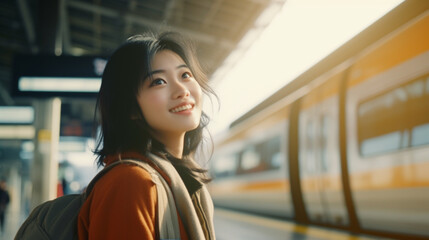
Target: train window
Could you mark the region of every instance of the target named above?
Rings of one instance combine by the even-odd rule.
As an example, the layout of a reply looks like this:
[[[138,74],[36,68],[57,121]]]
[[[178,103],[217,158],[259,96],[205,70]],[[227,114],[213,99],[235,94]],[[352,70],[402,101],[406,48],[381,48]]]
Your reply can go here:
[[[255,147],[250,147],[246,149],[245,149],[241,157],[241,162],[240,167],[243,172],[252,172],[256,170],[256,169],[260,164],[260,154],[256,151]]]
[[[429,144],[429,114],[427,114],[429,107],[429,76],[424,76],[365,101],[359,104],[358,109],[358,137],[361,156],[370,156],[395,151],[406,148]]]
[[[214,173],[216,178],[221,178],[235,175],[237,169],[238,159],[237,154],[232,154],[230,155],[226,155],[218,157],[214,159]]]
[[[315,172],[316,169],[315,164],[315,144],[314,146],[315,139],[314,124],[312,120],[309,120],[306,125],[306,136],[304,145],[305,152],[304,150],[303,157],[304,161],[301,163],[305,165],[301,169],[303,170],[306,169],[307,172]]]
[[[263,141],[253,145],[249,145],[240,155],[240,166],[238,172],[240,174],[254,173],[259,172],[266,171],[272,169],[279,169],[284,161],[284,156],[281,151],[281,140],[280,136],[276,136],[265,141]]]
[[[426,82],[426,94],[429,94],[429,77],[427,77]]]
[[[361,148],[362,152],[366,155],[372,155],[381,152],[389,152],[401,148],[401,132],[398,131],[393,133],[387,134],[369,139],[365,141],[361,144]]]
[[[284,160],[284,155],[280,152],[278,152],[272,155],[272,156],[270,168],[273,169],[277,169],[281,167],[282,163]]]
[[[429,123],[420,126],[414,127],[412,130],[412,134],[411,145],[413,146],[417,146],[422,145],[429,144]]]
[[[401,139],[400,148],[406,148],[408,145],[410,137],[410,135],[408,131],[409,130],[406,130],[402,132]]]
[[[269,169],[276,169],[280,167],[282,163],[283,159],[283,156],[280,150],[280,136],[275,136],[277,137],[272,138],[267,141],[263,143],[262,147],[263,151],[263,159],[268,162],[267,163]]]
[[[321,138],[320,142],[321,148],[320,154],[321,158],[322,168],[323,170],[327,170],[328,168],[328,149],[329,133],[329,129],[330,119],[327,115],[323,115],[323,116],[321,119],[321,128],[320,130],[321,134]]]

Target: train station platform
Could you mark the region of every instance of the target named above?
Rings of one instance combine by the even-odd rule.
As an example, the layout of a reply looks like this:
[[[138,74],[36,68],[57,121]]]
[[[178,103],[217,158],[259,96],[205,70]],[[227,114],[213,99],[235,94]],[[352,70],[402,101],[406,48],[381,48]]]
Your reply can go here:
[[[258,240],[262,239],[277,240],[283,240],[287,239],[294,240],[358,240],[389,239],[387,238],[374,237],[370,236],[356,235],[334,229],[330,229],[313,226],[306,226],[293,223],[289,221],[276,219],[240,212],[217,208],[215,211],[215,215],[214,219],[215,223],[216,237],[217,240]]]
[[[288,221],[270,218],[252,214],[216,208],[214,217],[216,236],[216,240],[257,240],[255,239],[283,240],[287,239],[294,240],[365,240],[382,239],[379,237],[366,236],[358,235],[353,235],[349,233],[330,229],[312,226],[304,226]],[[0,240],[13,240],[18,228],[25,218],[22,214],[15,212],[7,212],[6,217],[5,231],[0,234]],[[387,240],[389,238],[382,238]]]
[[[24,221],[26,217],[25,215],[18,212],[10,211],[6,211],[5,218],[5,220],[4,231],[0,231],[0,240],[13,240],[15,235],[23,221]]]

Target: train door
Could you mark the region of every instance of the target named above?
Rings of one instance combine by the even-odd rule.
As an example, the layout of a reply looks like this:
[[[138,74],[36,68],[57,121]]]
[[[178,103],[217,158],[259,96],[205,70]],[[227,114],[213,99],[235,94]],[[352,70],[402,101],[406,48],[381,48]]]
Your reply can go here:
[[[338,86],[340,78],[338,75],[313,91],[303,98],[299,118],[299,158],[300,180],[304,204],[309,220],[313,222],[343,226],[348,224],[348,215],[346,209],[342,184],[341,179],[341,167],[339,150],[338,129]]]

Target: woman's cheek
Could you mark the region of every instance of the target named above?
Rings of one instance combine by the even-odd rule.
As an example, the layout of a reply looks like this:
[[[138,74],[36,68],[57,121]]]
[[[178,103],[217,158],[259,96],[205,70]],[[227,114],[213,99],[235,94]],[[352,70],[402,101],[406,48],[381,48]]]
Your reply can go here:
[[[150,93],[152,94],[148,94],[145,100],[148,105],[153,106],[162,107],[162,105],[166,105],[166,97],[161,95],[162,94]]]

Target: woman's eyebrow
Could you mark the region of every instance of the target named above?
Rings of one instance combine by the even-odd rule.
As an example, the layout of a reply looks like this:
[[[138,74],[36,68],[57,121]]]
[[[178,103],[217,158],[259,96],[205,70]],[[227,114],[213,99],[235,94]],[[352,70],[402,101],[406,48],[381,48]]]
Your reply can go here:
[[[178,66],[177,69],[184,68],[188,68],[189,70],[189,68],[186,64],[182,64]]]
[[[146,79],[146,78],[154,75],[159,73],[163,73],[167,71],[163,69],[158,69],[160,70],[154,70],[150,72],[146,75],[144,79]],[[186,68],[189,69],[189,68],[186,64],[182,64],[178,66],[177,65],[176,69]]]
[[[148,73],[147,74],[143,79],[146,79],[153,76],[154,75],[160,73],[162,73],[167,72],[165,70],[161,69],[157,70],[154,70]]]
[[[158,69],[160,70],[154,70],[147,74],[149,75],[153,75],[159,73],[163,73],[167,71],[163,69]],[[176,69],[186,68],[190,69],[189,68],[186,64],[182,64],[178,66],[177,65]]]

